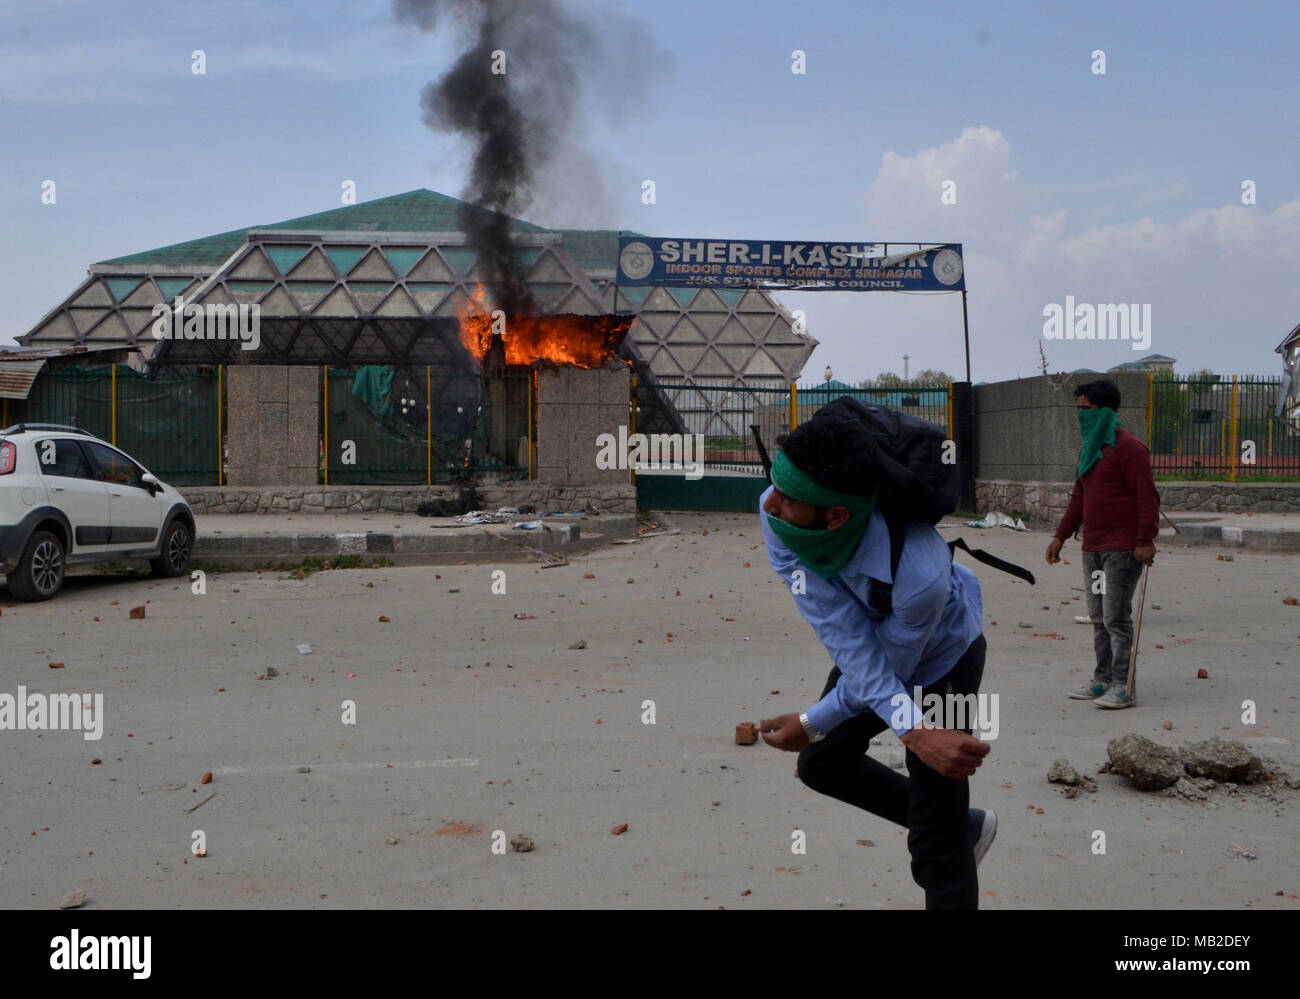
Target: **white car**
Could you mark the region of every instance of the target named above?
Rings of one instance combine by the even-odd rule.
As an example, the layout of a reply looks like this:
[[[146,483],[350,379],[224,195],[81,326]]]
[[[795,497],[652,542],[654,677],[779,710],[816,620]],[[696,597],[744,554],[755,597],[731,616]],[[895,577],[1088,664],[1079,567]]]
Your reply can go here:
[[[0,431],[0,573],[5,573],[11,595],[21,601],[47,600],[60,589],[68,566],[116,560],[149,559],[155,576],[174,577],[187,572],[195,533],[194,515],[183,496],[115,447],[78,428],[51,424],[19,424]]]

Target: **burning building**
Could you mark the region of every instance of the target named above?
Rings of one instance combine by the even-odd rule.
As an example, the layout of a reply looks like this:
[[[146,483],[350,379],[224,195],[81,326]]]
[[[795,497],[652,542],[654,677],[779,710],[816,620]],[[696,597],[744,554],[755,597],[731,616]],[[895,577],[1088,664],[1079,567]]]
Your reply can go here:
[[[95,264],[84,282],[19,341],[26,347],[123,346],[138,349],[142,365],[228,365],[231,430],[244,442],[230,481],[282,473],[295,483],[314,480],[312,366],[325,366],[321,387],[325,481],[330,483],[331,423],[355,445],[366,415],[330,399],[331,368],[364,371],[347,385],[390,439],[369,441],[369,453],[416,444],[413,424],[423,415],[428,481],[433,482],[435,436],[440,474],[456,468],[455,447],[508,471],[526,467],[564,482],[591,473],[594,437],[629,422],[643,432],[745,437],[753,405],[746,388],[784,386],[796,379],[815,344],[769,296],[757,289],[622,287],[614,283],[620,232],[547,229],[521,220],[562,150],[574,153],[574,129],[586,97],[635,97],[638,62],[653,55],[648,26],[615,10],[591,24],[559,0],[392,0],[396,21],[421,32],[448,31],[461,40],[457,55],[419,93],[419,107],[426,126],[465,145],[471,157],[461,200],[423,189],[265,226],[237,230]],[[226,335],[231,317],[238,319],[238,336]]]
[[[96,263],[77,287],[18,342],[28,347],[119,346],[136,348],[142,363],[260,365],[425,365],[436,373],[427,395],[433,420],[454,438],[483,400],[482,367],[492,343],[487,331],[498,297],[462,224],[466,203],[431,191],[419,190],[286,221],[236,230]],[[510,218],[510,248],[530,304],[527,315],[505,315],[505,367],[542,362],[594,365],[617,355],[632,367],[642,385],[642,417],[657,429],[744,436],[745,412],[729,410],[725,393],[695,387],[786,386],[798,376],[817,341],[795,329],[791,314],[762,290],[616,287],[614,281],[619,231],[553,230]],[[259,306],[258,348],[246,351],[237,340],[156,339],[156,306]],[[549,319],[571,317],[557,327]]]

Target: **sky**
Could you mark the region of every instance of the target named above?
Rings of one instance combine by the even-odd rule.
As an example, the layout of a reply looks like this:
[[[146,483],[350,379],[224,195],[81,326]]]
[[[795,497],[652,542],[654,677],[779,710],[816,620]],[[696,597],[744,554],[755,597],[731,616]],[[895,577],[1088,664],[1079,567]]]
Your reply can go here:
[[[1176,358],[1178,371],[1280,375],[1276,345],[1300,320],[1300,67],[1298,3],[881,3],[804,0],[556,0],[595,29],[590,52],[577,61],[581,103],[521,215],[541,225],[629,229],[663,237],[963,243],[973,381],[999,380],[1080,368],[1104,369],[1155,352]],[[420,89],[448,67],[463,45],[450,21],[427,33],[395,18],[390,0],[306,3],[50,0],[36,4],[1,2],[0,15],[0,345],[27,332],[78,285],[93,262],[220,232],[336,208],[347,180],[360,202],[423,187],[458,196],[467,182],[468,149],[458,138],[434,132],[421,121]],[[961,295],[809,292],[779,294],[820,342],[803,375],[856,382],[883,372],[935,368],[964,377]],[[1149,342],[1045,339],[1045,313],[1069,297],[1076,303],[1150,306]],[[655,203],[643,204],[643,181],[655,181]],[[194,50],[203,50],[206,73],[192,73]],[[41,202],[45,181],[54,181],[55,204]]]

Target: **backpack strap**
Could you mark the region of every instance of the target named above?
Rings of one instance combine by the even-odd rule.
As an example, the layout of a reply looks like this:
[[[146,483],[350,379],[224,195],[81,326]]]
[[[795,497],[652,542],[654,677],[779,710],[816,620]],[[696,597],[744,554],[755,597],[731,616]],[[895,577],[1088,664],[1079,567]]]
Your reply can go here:
[[[908,521],[885,516],[890,540],[890,557],[891,579],[896,578],[905,540],[909,525]],[[892,584],[872,577],[869,597],[871,605],[877,612],[887,615],[892,614]]]
[[[768,483],[772,485],[771,471],[772,463],[762,441],[758,424],[752,424],[750,428],[754,438],[761,460]]]
[[[983,550],[971,550],[962,538],[958,538],[947,544],[951,551],[959,547],[968,553],[978,561],[1024,580],[1031,585],[1035,585],[1036,581],[1032,572],[1018,565],[1008,562],[990,554]]]
[[[957,548],[961,548],[978,561],[1035,585],[1036,580],[1032,572],[1018,565],[996,557],[981,549],[972,550],[961,537],[947,543],[951,558]],[[896,578],[904,542],[909,525],[907,521],[886,518],[890,539],[891,553],[890,558],[891,578]],[[872,577],[869,596],[871,606],[878,612],[887,615],[892,614],[892,583],[887,583]]]

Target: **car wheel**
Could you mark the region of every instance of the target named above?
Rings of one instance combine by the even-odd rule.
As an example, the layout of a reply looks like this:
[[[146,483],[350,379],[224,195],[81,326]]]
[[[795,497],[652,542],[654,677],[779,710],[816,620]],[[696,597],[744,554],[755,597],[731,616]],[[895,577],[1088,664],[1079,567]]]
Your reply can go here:
[[[157,577],[176,577],[184,574],[188,570],[192,546],[192,536],[186,523],[178,519],[170,524],[164,534],[159,557],[150,561],[153,573]]]
[[[57,535],[47,531],[37,531],[30,538],[16,569],[6,577],[12,595],[19,600],[30,602],[46,600],[55,595],[63,583],[65,568],[65,556],[64,547]]]

